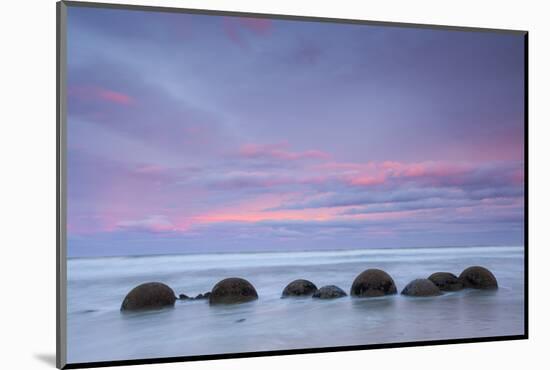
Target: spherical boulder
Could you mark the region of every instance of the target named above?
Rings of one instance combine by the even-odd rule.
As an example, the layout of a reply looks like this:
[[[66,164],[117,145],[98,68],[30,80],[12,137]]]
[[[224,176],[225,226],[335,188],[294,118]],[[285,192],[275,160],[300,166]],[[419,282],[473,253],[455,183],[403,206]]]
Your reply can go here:
[[[460,274],[459,278],[463,283],[465,288],[482,289],[497,289],[498,285],[497,281],[494,275],[487,269],[483,267],[479,266],[472,266],[467,268]]]
[[[348,295],[339,287],[332,285],[328,285],[330,286],[324,286],[317,290],[315,292],[312,296],[313,298],[324,299],[331,299],[343,297]]]
[[[464,285],[460,279],[455,275],[451,273],[447,272],[437,272],[432,274],[427,278],[431,281],[442,291],[457,291],[463,289]]]
[[[310,296],[314,294],[317,289],[316,285],[310,281],[303,279],[299,279],[293,281],[287,285],[284,289],[282,293],[282,298],[291,297]]]
[[[168,286],[162,283],[156,282],[148,282],[140,285],[134,288],[127,294],[122,303],[121,307],[121,311],[133,311],[140,310],[159,309],[165,307],[174,305],[176,298],[174,291]]]
[[[407,284],[406,287],[402,290],[401,294],[411,296],[425,297],[441,295],[442,294],[440,290],[431,280],[427,279],[416,279]]]
[[[394,282],[390,275],[383,271],[378,269],[367,269],[357,276],[353,282],[350,292],[351,295],[357,297],[377,297],[387,295],[396,294],[397,290]]]
[[[245,279],[233,277],[225,279],[217,283],[213,288],[209,296],[209,304],[224,304],[243,303],[258,299],[258,295],[253,285]]]

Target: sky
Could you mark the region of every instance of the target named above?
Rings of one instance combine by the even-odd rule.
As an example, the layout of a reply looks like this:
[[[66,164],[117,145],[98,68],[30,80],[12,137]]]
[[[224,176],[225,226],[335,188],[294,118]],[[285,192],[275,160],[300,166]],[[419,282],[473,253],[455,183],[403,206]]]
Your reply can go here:
[[[67,94],[67,204],[68,255],[72,257],[151,254],[492,245],[522,245],[524,212],[524,95],[523,37],[518,34],[443,30],[121,10],[68,7]]]

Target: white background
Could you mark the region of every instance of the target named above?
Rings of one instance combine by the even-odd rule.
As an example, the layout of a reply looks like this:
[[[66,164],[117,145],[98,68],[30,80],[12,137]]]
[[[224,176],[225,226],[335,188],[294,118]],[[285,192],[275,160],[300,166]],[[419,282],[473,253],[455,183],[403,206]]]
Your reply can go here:
[[[0,289],[0,368],[31,369],[53,368],[55,349],[55,29],[55,0],[12,0],[2,2],[0,71],[1,115],[0,175],[0,255],[2,279]],[[547,163],[550,101],[548,97],[550,62],[549,12],[544,1],[469,0],[451,1],[432,0],[368,1],[243,0],[219,1],[211,0],[133,1],[126,2],[137,4],[273,13],[480,27],[521,29],[530,31],[529,82],[530,108],[530,187],[530,340],[523,341],[452,345],[305,355],[139,366],[131,368],[216,370],[289,369],[316,368],[367,369],[390,368],[429,369],[497,368],[501,369],[538,368],[548,366],[547,356],[550,349],[549,304],[549,286],[550,240],[548,236],[549,174]],[[184,336],[186,328],[179,328]],[[429,317],[418,317],[429,322]]]

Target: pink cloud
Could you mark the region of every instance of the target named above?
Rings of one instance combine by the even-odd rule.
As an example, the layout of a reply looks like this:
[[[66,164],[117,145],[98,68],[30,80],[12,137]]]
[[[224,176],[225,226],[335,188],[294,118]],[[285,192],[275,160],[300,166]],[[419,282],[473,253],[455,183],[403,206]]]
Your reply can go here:
[[[383,174],[379,174],[374,176],[368,175],[361,175],[354,177],[350,178],[350,183],[353,185],[367,186],[383,184],[385,182],[386,178]]]
[[[145,231],[158,232],[175,231],[176,227],[166,216],[162,215],[152,215],[146,217],[142,219],[134,220],[122,221],[117,223],[116,227],[119,229],[144,230]]]
[[[270,144],[266,145],[258,144],[244,144],[239,150],[239,156],[247,158],[267,158],[283,160],[320,159],[318,160],[331,158],[328,153],[318,150],[309,150],[301,152],[293,152],[288,149],[288,144],[284,143],[278,144]]]
[[[245,47],[246,45],[245,43],[240,36],[238,30],[238,26],[233,22],[232,22],[230,18],[224,18],[223,21],[223,29],[225,34],[229,40],[238,45],[241,47]]]
[[[131,103],[133,101],[132,100],[128,95],[114,91],[102,89],[98,89],[98,96],[104,100],[109,101],[114,103],[126,105]]]
[[[466,175],[475,169],[472,165],[457,163],[435,162],[417,162],[409,163],[390,161],[382,162],[370,162],[363,165],[359,164],[355,167],[348,165],[344,168],[353,170],[351,174],[347,176],[347,182],[353,185],[364,186],[378,185],[390,180],[390,179],[404,181],[421,181],[429,183],[433,185],[438,185],[443,181],[447,184],[453,184],[458,185],[462,184]]]
[[[224,207],[193,217],[192,224],[207,224],[227,222],[239,222],[254,223],[266,221],[325,221],[333,218],[339,216],[340,209],[317,209],[295,210],[271,210],[272,208],[281,204],[284,200],[288,199],[290,195],[282,195],[278,194],[259,197],[251,200],[245,201],[230,207]]]
[[[298,183],[303,184],[314,185],[323,184],[329,181],[329,178],[326,176],[320,175],[316,175],[318,176],[314,176],[308,177],[298,181]]]
[[[223,29],[229,40],[241,47],[246,47],[247,45],[242,36],[243,31],[259,36],[266,36],[271,32],[272,26],[272,21],[268,19],[247,18],[237,17],[223,17]]]
[[[144,165],[140,165],[135,168],[134,172],[138,174],[160,174],[166,171],[166,168],[162,166],[153,164],[142,164]]]
[[[327,171],[357,171],[362,169],[366,166],[365,165],[360,163],[346,162],[325,162],[327,163],[322,163],[316,166],[315,168],[316,170]]]
[[[270,19],[250,18],[237,18],[238,23],[244,28],[254,33],[259,35],[263,35],[267,34],[271,31],[273,23]]]
[[[304,169],[305,172],[309,172],[312,178],[319,177],[323,179],[317,183],[326,183],[333,181],[360,187],[367,187],[391,183],[395,185],[410,182],[431,186],[460,186],[470,183],[491,182],[494,178],[491,173],[500,173],[502,177],[501,181],[506,183],[515,184],[523,184],[523,170],[514,170],[513,172],[502,163],[497,162],[479,163],[436,161],[412,162],[384,161],[353,162],[322,161]],[[279,148],[275,146],[262,147],[253,145],[241,148],[241,154],[251,157],[271,154],[272,156],[285,157],[276,152]],[[301,157],[297,155],[287,155],[288,159]],[[319,155],[318,159],[326,159],[327,155]]]
[[[68,94],[77,98],[85,100],[99,100],[116,104],[121,105],[129,105],[133,103],[133,99],[128,95],[124,93],[95,86],[73,86],[68,88]]]

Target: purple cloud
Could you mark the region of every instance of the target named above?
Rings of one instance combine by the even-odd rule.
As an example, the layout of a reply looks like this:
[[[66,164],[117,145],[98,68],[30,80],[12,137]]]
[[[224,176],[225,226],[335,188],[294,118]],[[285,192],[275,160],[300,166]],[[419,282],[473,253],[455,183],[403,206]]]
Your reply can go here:
[[[290,161],[308,159],[321,159],[325,160],[330,158],[329,154],[319,150],[309,150],[301,152],[294,152],[289,149],[288,143],[280,143],[278,144],[269,144],[265,145],[261,144],[245,144],[240,147],[239,151],[239,155],[245,158],[262,158],[286,161]]]
[[[256,19],[252,18],[137,12],[108,9],[70,8],[68,19],[68,219],[70,255],[155,253],[168,252],[351,248],[522,243],[524,210],[523,39],[515,35]]]

